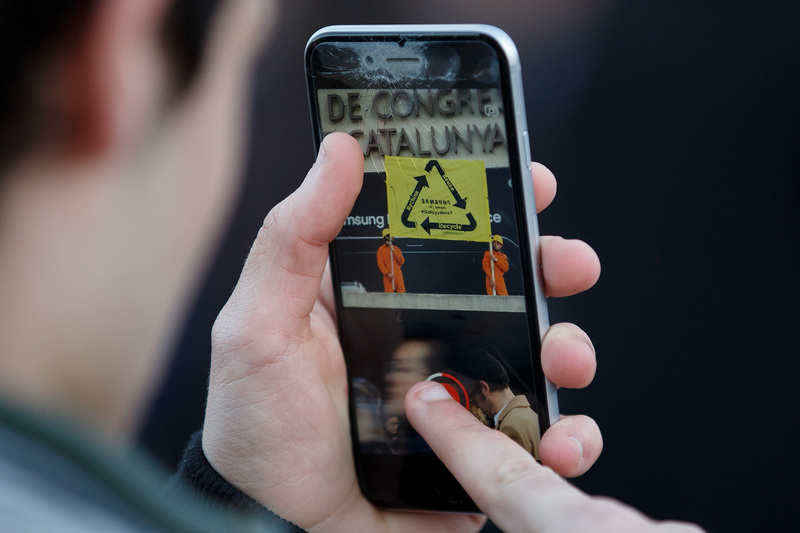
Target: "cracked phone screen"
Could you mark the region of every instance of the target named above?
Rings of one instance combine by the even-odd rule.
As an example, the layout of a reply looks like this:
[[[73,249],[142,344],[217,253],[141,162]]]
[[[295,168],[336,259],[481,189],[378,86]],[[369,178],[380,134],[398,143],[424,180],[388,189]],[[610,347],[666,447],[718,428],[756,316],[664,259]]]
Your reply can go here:
[[[365,184],[332,249],[332,262],[339,305],[340,335],[346,357],[357,448],[363,453],[400,455],[433,453],[405,420],[403,405],[405,394],[414,383],[427,379],[440,381],[465,408],[493,428],[498,414],[481,391],[480,382],[501,380],[516,396],[523,396],[532,412],[537,409],[530,350],[538,348],[538,339],[531,335],[526,308],[525,241],[520,232],[515,187],[521,177],[512,175],[514,130],[508,124],[514,121],[499,55],[492,46],[479,40],[418,40],[410,37],[321,42],[311,52],[308,75],[318,138],[334,132],[345,132],[360,142],[365,162]],[[539,425],[530,429],[529,451],[537,456]],[[500,377],[484,375],[493,368]]]

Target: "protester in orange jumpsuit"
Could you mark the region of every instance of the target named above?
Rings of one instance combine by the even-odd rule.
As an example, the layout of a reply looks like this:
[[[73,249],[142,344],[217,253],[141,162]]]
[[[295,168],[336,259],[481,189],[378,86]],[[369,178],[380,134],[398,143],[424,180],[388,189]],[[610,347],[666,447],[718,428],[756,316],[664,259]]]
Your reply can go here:
[[[503,275],[508,271],[509,267],[508,259],[506,254],[500,252],[504,241],[500,235],[493,235],[491,243],[493,251],[491,252],[487,250],[484,254],[482,261],[482,267],[486,275],[486,288],[488,296],[493,294],[506,296],[508,294]],[[492,274],[492,264],[494,264],[494,277]]]
[[[388,229],[384,229],[382,233],[384,240],[384,244],[377,250],[377,263],[380,270],[383,274],[384,292],[389,293],[393,292],[402,293],[406,293],[401,267],[404,263],[404,258],[400,249],[394,244],[394,240],[391,236]]]

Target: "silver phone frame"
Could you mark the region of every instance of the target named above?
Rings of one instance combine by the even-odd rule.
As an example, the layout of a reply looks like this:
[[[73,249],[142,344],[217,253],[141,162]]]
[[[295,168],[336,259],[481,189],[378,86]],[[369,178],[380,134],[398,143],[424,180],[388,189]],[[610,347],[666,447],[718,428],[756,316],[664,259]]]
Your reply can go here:
[[[504,31],[494,26],[482,24],[414,24],[410,25],[333,25],[320,29],[309,38],[304,51],[304,57],[308,57],[309,50],[319,39],[337,36],[365,36],[394,35],[459,36],[479,35],[492,39],[502,51],[507,63],[510,80],[510,92],[513,105],[518,154],[524,154],[524,159],[517,162],[521,176],[530,175],[531,169],[531,153],[527,123],[519,53],[511,37]],[[533,295],[540,337],[540,349],[543,344],[544,338],[550,326],[543,275],[537,213],[532,179],[522,179],[523,202],[525,210],[530,264],[534,266],[532,275]],[[547,426],[552,425],[560,419],[557,394],[557,387],[547,377],[543,376],[547,406]]]

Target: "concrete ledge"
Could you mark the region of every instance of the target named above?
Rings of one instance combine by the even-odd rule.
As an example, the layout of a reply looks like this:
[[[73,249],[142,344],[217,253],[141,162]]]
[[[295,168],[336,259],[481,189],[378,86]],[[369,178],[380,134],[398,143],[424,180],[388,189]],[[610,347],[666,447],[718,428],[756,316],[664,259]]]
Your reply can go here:
[[[408,294],[344,292],[342,296],[343,307],[398,309],[437,310],[508,312],[520,313],[525,312],[524,297],[520,296],[455,295],[435,294]]]

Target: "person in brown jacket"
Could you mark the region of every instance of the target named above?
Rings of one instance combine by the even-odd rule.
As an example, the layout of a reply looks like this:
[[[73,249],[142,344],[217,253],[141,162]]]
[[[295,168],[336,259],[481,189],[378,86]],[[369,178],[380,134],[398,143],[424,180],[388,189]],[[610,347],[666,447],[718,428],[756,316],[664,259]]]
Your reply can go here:
[[[537,415],[524,395],[515,395],[509,387],[510,382],[507,372],[501,363],[485,350],[473,350],[469,355],[459,370],[472,381],[470,388],[470,398],[487,416],[492,426],[508,436],[537,459],[540,439],[540,429]]]

